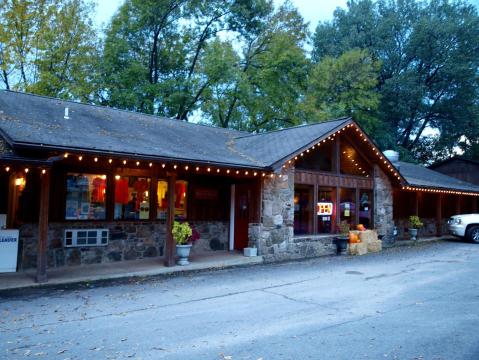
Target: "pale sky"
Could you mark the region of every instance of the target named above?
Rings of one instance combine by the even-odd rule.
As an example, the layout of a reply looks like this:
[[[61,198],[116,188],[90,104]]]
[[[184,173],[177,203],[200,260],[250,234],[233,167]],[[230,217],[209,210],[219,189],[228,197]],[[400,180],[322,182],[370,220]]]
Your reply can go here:
[[[338,7],[345,7],[348,0],[292,0],[292,2],[298,9],[307,22],[309,22],[311,31],[314,31],[319,21],[328,20],[332,18],[334,10]],[[107,23],[108,21],[114,13],[123,2],[123,0],[97,0],[98,3],[96,21],[99,26],[102,22]],[[278,4],[282,3],[282,0],[273,0]]]

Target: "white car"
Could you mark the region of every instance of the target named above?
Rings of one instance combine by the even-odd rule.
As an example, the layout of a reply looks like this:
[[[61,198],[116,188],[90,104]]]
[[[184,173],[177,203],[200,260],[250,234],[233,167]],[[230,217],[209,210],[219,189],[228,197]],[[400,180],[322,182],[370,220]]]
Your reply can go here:
[[[448,227],[452,235],[467,239],[469,241],[479,244],[479,214],[464,214],[452,216],[448,221]]]

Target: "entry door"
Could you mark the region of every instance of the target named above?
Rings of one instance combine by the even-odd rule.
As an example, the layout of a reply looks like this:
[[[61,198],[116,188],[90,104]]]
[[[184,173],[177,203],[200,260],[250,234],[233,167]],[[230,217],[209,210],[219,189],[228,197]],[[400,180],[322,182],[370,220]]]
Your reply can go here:
[[[250,187],[244,184],[237,184],[235,187],[235,215],[234,238],[234,246],[235,250],[241,250],[248,246],[248,226],[250,222],[251,206],[251,191]]]

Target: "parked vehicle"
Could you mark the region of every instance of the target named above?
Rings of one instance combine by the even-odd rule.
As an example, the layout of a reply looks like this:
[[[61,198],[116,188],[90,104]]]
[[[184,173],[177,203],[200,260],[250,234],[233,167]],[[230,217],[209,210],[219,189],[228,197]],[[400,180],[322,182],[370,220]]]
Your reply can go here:
[[[467,239],[469,241],[479,244],[479,214],[463,214],[452,216],[448,221],[448,227],[452,235]]]

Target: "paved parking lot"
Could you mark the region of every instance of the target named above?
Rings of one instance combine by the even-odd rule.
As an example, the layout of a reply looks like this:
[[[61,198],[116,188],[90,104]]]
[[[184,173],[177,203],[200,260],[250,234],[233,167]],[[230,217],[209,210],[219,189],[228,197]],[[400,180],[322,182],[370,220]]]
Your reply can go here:
[[[141,281],[100,284],[64,289],[39,289],[2,293],[0,301],[0,358],[11,359],[37,358],[52,359],[264,359],[479,359],[479,246],[460,242],[442,242],[411,248],[392,249],[380,254],[357,257],[331,257],[299,262],[231,269],[164,278],[152,278]]]

